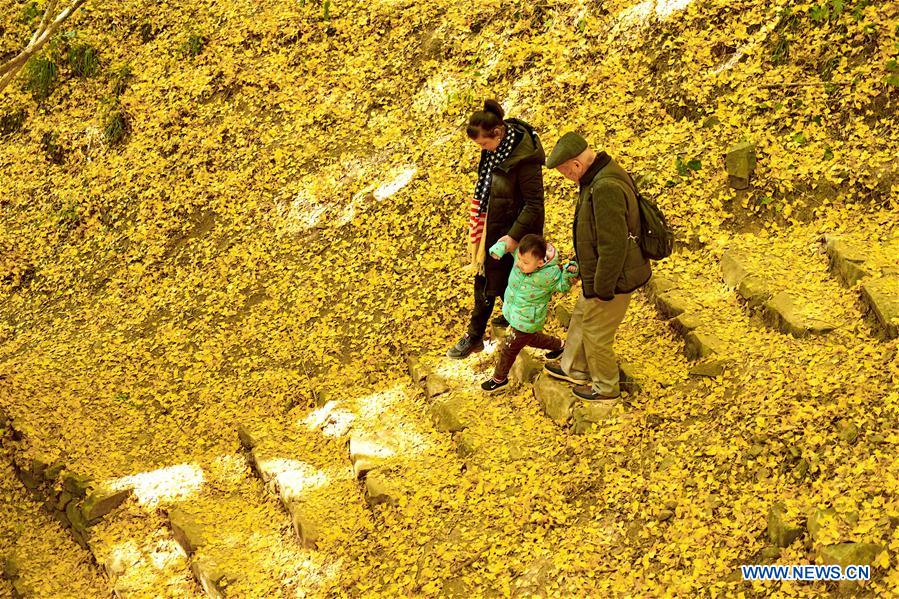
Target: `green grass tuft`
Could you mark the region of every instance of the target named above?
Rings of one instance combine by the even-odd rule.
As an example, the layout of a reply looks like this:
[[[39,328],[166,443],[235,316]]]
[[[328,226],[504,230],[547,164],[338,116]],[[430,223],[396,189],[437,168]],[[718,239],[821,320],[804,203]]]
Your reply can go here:
[[[206,43],[206,37],[194,34],[190,34],[187,40],[182,47],[182,51],[186,56],[195,57],[202,53]]]
[[[33,96],[37,101],[41,101],[49,97],[54,88],[58,73],[58,68],[55,62],[45,57],[33,57],[27,62],[25,70],[26,81],[23,89],[31,92]]]
[[[86,44],[80,44],[71,47],[68,52],[68,61],[74,75],[80,77],[92,77],[98,72],[100,63],[98,54],[96,49]]]
[[[106,139],[110,146],[116,145],[122,142],[127,136],[130,130],[127,114],[119,108],[109,113],[106,118],[104,123],[103,132]]]

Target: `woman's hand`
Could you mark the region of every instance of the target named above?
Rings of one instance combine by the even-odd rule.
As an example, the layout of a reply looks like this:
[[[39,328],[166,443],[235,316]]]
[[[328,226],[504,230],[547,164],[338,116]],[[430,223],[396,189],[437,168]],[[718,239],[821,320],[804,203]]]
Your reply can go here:
[[[508,234],[499,239],[499,242],[503,242],[506,248],[506,253],[513,253],[518,246],[518,242],[512,238]]]

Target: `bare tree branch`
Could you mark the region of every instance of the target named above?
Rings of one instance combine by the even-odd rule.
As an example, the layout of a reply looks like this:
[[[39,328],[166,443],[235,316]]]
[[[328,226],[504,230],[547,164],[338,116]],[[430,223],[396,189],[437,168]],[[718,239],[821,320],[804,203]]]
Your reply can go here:
[[[55,11],[59,0],[49,0],[48,4],[37,30],[33,34],[30,42],[19,54],[0,66],[0,93],[4,90],[30,58],[38,52],[48,42],[61,26],[86,0],[73,0],[72,4],[62,11],[50,22],[50,16]]]
[[[47,5],[39,25],[28,44],[30,46],[34,44],[37,39],[45,30],[50,17],[54,12],[58,3],[58,0],[50,0]]]

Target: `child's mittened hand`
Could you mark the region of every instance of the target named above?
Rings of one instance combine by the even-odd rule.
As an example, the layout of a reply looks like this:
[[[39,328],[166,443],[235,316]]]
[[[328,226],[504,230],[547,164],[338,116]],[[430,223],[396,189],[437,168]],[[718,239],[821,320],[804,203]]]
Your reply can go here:
[[[494,244],[490,248],[488,253],[495,259],[500,259],[507,251],[505,243],[501,239]]]

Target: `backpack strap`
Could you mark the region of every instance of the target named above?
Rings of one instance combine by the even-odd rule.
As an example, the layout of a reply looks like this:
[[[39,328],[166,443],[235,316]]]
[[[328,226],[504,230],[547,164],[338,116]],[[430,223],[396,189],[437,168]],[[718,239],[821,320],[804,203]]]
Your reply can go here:
[[[626,220],[628,231],[628,237],[634,241],[639,243],[639,210],[636,189],[632,179],[628,182],[623,181],[622,179],[613,175],[605,175],[598,180],[608,180],[616,183],[621,187],[624,192],[626,203]],[[594,179],[590,186],[590,197],[592,202],[593,185],[598,181]]]

